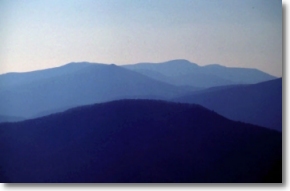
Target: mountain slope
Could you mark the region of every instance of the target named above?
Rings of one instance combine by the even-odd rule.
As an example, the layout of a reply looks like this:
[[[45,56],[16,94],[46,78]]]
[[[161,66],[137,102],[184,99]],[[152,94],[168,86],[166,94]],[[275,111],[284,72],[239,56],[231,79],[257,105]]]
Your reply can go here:
[[[122,67],[141,73],[157,80],[176,85],[190,85],[196,87],[209,87],[225,85],[240,84],[251,84],[269,80],[275,79],[275,77],[265,73],[256,69],[240,68],[233,68],[221,66],[216,64],[204,66],[199,66],[186,60],[171,60],[171,61],[160,63],[142,63],[130,65],[126,65]]]
[[[10,123],[0,124],[0,150],[1,154],[0,161],[0,176],[11,182],[156,182],[262,182],[273,178],[272,169],[281,170],[282,146],[282,133],[251,125],[231,121],[198,105],[180,104],[159,101],[139,100],[122,100],[112,102],[85,106],[49,116],[17,123]],[[282,173],[279,173],[275,181],[282,182]]]
[[[0,118],[0,123],[5,122],[14,122],[21,121],[25,120],[25,118],[10,116],[5,116],[1,115]]]
[[[17,73],[16,72],[8,73],[0,75],[0,85],[1,89],[13,86],[19,86],[38,81],[46,79],[50,79],[55,77],[62,76],[76,72],[84,68],[91,66],[93,64],[86,62],[76,63],[72,62],[63,66],[58,67],[39,70],[29,72]]]
[[[88,104],[107,101],[124,98],[139,98],[162,99],[168,99],[188,91],[186,88],[181,88],[154,80],[138,73],[113,65],[82,63],[73,63],[58,68],[22,74],[17,75],[15,79],[22,79],[22,81],[11,81],[11,85],[4,86],[0,91],[0,103],[1,107],[0,111],[0,115],[11,116],[18,116],[28,118],[40,115],[39,113],[49,114],[58,111],[63,111],[68,108]]]
[[[251,85],[236,86],[211,89],[200,91],[200,92],[187,95],[174,99],[174,100],[178,102],[193,103],[199,104],[216,112],[230,119],[234,120],[241,121],[266,127],[281,131],[282,131],[282,78],[277,79],[269,81]]]

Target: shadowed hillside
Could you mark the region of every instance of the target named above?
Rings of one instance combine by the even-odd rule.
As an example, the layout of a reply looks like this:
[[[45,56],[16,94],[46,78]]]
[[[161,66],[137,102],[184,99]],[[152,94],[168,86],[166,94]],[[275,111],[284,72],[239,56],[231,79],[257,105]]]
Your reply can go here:
[[[211,109],[224,116],[233,120],[241,121],[266,127],[280,131],[282,131],[282,78],[272,80],[256,84],[250,85],[215,88],[204,90],[174,99],[175,101],[189,103],[194,103],[202,105],[207,108]]]
[[[11,122],[22,121],[26,119],[24,118],[18,117],[6,116],[2,116],[1,114],[0,119],[0,123],[5,122]]]
[[[282,147],[282,137],[281,133],[256,126],[232,121],[221,116],[198,105],[180,104],[160,101],[138,100],[123,100],[91,105],[77,108],[49,116],[17,123],[8,123],[0,124],[0,151],[2,156],[0,160],[0,177],[5,177],[12,182],[247,182],[282,181],[281,174],[273,179],[272,168],[281,169]]]

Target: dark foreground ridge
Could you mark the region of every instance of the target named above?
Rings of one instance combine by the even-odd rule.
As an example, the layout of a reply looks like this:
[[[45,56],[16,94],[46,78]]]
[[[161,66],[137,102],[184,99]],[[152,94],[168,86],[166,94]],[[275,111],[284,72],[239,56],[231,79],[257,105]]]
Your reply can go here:
[[[8,123],[0,124],[0,176],[1,182],[77,182],[105,182],[109,183],[152,182],[162,183],[177,182],[196,182],[201,183],[220,182],[224,183],[231,182],[282,182],[282,134],[276,131],[229,120],[198,105],[182,104],[161,101],[139,100],[122,100],[75,108],[62,113],[54,114],[46,117],[15,123]]]
[[[173,100],[180,102],[191,103],[199,104],[207,108],[215,111],[223,116],[236,121],[240,121],[265,127],[276,130],[282,132],[282,77],[277,79],[255,84],[224,87],[219,87],[208,89],[194,93],[190,93]]]

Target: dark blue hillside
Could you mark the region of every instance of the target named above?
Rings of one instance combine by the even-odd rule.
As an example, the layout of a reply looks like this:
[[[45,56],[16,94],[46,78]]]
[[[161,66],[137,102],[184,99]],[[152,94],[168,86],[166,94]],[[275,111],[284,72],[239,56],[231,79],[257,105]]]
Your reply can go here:
[[[205,107],[215,111],[220,114],[232,120],[241,121],[266,127],[280,131],[282,131],[282,78],[272,80],[256,84],[250,85],[214,88],[184,95],[173,100],[178,102],[193,103],[199,104]]]
[[[232,121],[221,116],[198,105],[180,104],[161,101],[139,100],[122,100],[81,107],[49,116],[17,123],[8,123],[0,124],[0,175],[4,182],[122,182],[262,182],[266,181],[275,182],[282,182],[282,173],[273,172],[281,172],[282,146],[282,137],[281,133],[256,126]]]
[[[1,115],[0,118],[0,123],[5,122],[11,122],[22,121],[26,119],[24,118],[12,116],[5,116]]]

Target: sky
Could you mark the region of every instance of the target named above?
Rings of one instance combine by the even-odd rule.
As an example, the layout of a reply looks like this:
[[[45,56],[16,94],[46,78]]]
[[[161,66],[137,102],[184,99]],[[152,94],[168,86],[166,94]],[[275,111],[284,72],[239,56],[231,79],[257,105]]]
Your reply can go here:
[[[282,0],[276,0],[131,0],[71,0],[67,1],[55,0],[0,0],[0,73],[29,71],[60,66],[70,62],[84,61],[122,65],[143,62],[161,62],[176,59],[186,59],[201,66],[215,63],[230,67],[237,67],[256,68],[278,77],[282,76]]]

